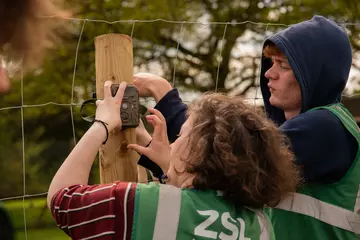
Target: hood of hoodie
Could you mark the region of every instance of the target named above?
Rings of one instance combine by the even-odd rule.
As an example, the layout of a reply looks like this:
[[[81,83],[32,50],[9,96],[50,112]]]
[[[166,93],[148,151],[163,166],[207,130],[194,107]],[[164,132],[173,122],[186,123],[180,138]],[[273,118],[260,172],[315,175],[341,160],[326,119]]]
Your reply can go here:
[[[350,42],[347,33],[339,26],[334,22],[321,16],[315,16],[310,20],[296,24],[266,39],[263,45],[263,48],[271,42],[275,44],[288,59],[289,63],[300,86],[302,101],[301,113],[315,107],[327,105],[333,103],[340,102],[342,93],[347,83],[352,62],[352,54]],[[271,60],[262,56],[261,63],[260,87],[262,92],[265,110],[270,118],[275,122],[280,125],[286,120],[282,110],[271,105],[269,101],[270,93],[268,86],[267,87],[268,80],[264,75],[267,70],[272,66]]]

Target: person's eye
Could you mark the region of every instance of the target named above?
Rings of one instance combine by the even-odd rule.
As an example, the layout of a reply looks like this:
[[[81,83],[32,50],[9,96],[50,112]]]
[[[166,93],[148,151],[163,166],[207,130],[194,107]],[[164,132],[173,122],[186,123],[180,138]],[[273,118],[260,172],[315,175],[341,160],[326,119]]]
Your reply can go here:
[[[281,61],[280,66],[281,68],[286,69],[291,69],[291,66],[290,68],[289,64],[282,62]]]
[[[275,64],[280,66],[281,68],[282,62],[277,59],[272,59],[272,65],[276,65]]]

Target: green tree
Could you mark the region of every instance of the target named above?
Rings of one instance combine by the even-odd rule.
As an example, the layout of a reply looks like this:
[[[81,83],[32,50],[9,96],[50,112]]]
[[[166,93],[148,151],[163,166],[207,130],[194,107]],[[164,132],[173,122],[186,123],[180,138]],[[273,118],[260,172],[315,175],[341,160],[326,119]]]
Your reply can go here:
[[[243,0],[222,1],[218,0],[195,0],[191,1],[177,0],[159,0],[155,1],[135,0],[118,1],[114,0],[75,0],[77,16],[88,21],[66,20],[58,19],[74,26],[73,31],[68,34],[61,45],[49,52],[42,67],[25,77],[23,83],[23,105],[40,105],[36,107],[25,107],[23,113],[24,138],[22,134],[21,112],[19,108],[0,111],[0,152],[1,169],[0,198],[23,194],[23,156],[22,152],[24,139],[26,193],[30,194],[46,191],[51,178],[74,145],[73,123],[76,140],[80,138],[89,125],[80,118],[79,105],[95,91],[95,65],[94,38],[99,35],[109,33],[123,33],[133,36],[134,64],[134,72],[143,71],[155,72],[156,69],[183,92],[187,91],[202,92],[216,89],[234,94],[253,96],[258,84],[259,67],[261,52],[261,44],[266,36],[291,24],[311,18],[316,13],[332,18],[341,23],[350,22],[358,23],[360,4],[357,0],[330,1],[320,0],[276,0],[265,0],[261,1]],[[21,90],[21,81],[15,81],[11,93],[1,97],[0,108],[22,105]],[[358,25],[344,25],[347,29],[354,48],[354,59],[358,56],[360,50]],[[96,165],[93,172],[93,181],[98,182]],[[69,103],[74,103],[71,114]],[[354,67],[360,67],[358,62],[354,61]],[[53,102],[58,104],[41,105],[49,102]],[[168,21],[152,21],[156,19],[164,19]],[[198,24],[212,22],[217,24]],[[108,21],[92,21],[96,19]]]

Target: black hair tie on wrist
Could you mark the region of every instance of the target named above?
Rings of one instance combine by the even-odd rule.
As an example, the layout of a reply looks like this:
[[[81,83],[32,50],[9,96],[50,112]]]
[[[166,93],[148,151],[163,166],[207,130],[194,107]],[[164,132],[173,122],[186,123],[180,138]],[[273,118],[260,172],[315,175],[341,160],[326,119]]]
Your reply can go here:
[[[160,183],[165,184],[168,182],[168,176],[165,174],[163,174],[159,180],[160,180]]]
[[[96,119],[94,119],[93,122],[99,122],[105,127],[106,131],[106,138],[104,142],[102,143],[103,145],[107,142],[109,134],[107,126],[108,124],[100,120]]]

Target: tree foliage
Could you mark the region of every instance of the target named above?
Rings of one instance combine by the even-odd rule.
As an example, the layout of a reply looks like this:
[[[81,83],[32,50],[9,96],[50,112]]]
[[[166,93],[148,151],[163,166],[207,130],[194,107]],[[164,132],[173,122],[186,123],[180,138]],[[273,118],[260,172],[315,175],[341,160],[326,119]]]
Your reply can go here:
[[[52,176],[74,146],[73,121],[76,140],[80,138],[89,125],[80,118],[79,105],[95,91],[95,64],[94,37],[108,33],[123,33],[133,36],[134,72],[147,71],[161,74],[182,91],[202,92],[216,89],[234,94],[253,95],[258,83],[261,45],[265,37],[287,26],[310,18],[315,14],[320,14],[335,20],[347,28],[354,50],[354,59],[357,59],[360,52],[359,26],[360,2],[356,0],[329,1],[325,0],[264,0],[260,1],[244,0],[221,1],[217,0],[159,0],[155,1],[135,0],[79,0],[73,1],[75,17],[88,20],[70,20],[58,19],[73,26],[73,30],[65,36],[61,45],[49,52],[42,67],[24,77],[22,90],[19,78],[13,84],[11,92],[1,97],[0,108],[19,106],[41,105],[32,107],[25,107],[22,112],[20,108],[13,108],[0,111],[0,153],[1,169],[0,198],[23,194],[23,177],[25,177],[27,195],[46,191]],[[98,182],[96,165],[93,172],[93,181]],[[360,64],[354,60],[354,68],[360,68]],[[69,103],[74,103],[72,115]],[[52,104],[42,105],[51,102],[61,105]],[[349,22],[358,24],[344,24]],[[96,19],[105,21],[92,21]]]

